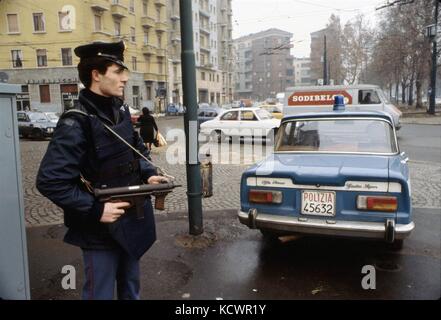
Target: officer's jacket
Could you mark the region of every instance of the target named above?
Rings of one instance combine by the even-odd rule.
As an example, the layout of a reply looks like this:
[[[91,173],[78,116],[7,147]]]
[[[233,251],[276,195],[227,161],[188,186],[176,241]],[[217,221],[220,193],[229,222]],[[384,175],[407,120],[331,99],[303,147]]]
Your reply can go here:
[[[127,146],[107,130],[103,125],[104,122],[123,138],[147,157],[148,152],[132,125],[128,108],[121,100],[115,98],[116,122],[114,123],[80,92],[80,104],[78,108],[82,113],[69,111],[61,116],[40,167],[37,177],[37,188],[46,197],[63,209],[65,225],[69,228],[64,240],[69,243],[88,249],[105,249],[120,246],[137,259],[149,248],[156,238],[153,211],[150,199],[147,199],[144,205],[144,219],[137,219],[134,208],[129,209],[116,223],[104,224],[100,222],[104,207],[86,187],[81,178],[91,182],[93,188],[117,187],[140,184],[151,176],[157,174],[155,167],[139,157]]]

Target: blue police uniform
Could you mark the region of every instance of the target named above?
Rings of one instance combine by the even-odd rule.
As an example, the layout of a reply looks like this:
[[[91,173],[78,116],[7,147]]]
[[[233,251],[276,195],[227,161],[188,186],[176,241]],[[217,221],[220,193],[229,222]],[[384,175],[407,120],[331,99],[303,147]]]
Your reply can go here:
[[[119,98],[105,98],[85,89],[80,92],[78,112],[68,111],[61,116],[45,155],[40,165],[36,183],[39,191],[64,210],[64,222],[68,230],[64,238],[65,242],[82,248],[85,268],[85,281],[83,292],[83,299],[113,299],[113,290],[116,279],[118,299],[139,299],[139,259],[150,247],[156,239],[155,225],[152,205],[149,197],[144,204],[144,219],[138,219],[134,208],[126,209],[126,213],[114,223],[106,224],[100,222],[104,207],[88,190],[81,177],[90,182],[93,188],[106,188],[138,185],[157,173],[156,168],[138,156],[127,146],[104,127],[103,122],[148,158],[148,152],[138,134],[133,128],[128,107]],[[108,105],[96,105],[104,100]],[[101,47],[102,52],[107,52]]]

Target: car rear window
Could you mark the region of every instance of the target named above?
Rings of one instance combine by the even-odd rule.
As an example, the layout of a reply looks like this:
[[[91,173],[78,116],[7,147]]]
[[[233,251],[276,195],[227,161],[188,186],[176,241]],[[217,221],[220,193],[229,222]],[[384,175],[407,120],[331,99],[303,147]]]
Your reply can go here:
[[[380,119],[319,119],[315,120],[310,120],[292,121],[284,123],[278,131],[275,151],[312,152],[375,153],[397,153],[398,150],[393,129],[389,122],[384,121]]]

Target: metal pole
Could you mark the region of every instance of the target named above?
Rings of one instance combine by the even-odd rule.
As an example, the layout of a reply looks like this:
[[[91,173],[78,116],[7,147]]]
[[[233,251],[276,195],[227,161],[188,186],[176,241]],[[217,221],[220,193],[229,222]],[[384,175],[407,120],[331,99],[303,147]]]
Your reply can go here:
[[[186,159],[187,187],[189,219],[189,231],[191,235],[198,235],[203,232],[202,213],[202,200],[200,166],[198,158],[199,149],[198,142],[197,109],[196,84],[196,72],[193,42],[192,9],[192,0],[180,0],[181,47],[183,98],[184,106],[186,106],[186,112],[184,116],[184,125],[186,137]]]
[[[434,15],[435,21],[435,34],[433,38],[432,44],[433,48],[432,57],[431,83],[431,91],[429,107],[428,113],[434,115],[435,113],[435,106],[436,88],[436,84],[437,62],[437,28],[438,18],[439,0],[435,0],[435,11]]]
[[[327,56],[326,39],[326,34],[324,37],[324,53],[323,70],[323,85],[328,85],[328,79],[327,60]]]

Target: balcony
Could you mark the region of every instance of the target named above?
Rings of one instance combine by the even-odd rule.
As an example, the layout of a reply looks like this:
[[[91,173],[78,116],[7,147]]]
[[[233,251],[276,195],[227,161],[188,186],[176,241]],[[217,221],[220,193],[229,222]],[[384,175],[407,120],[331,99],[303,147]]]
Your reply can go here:
[[[181,42],[181,37],[179,32],[174,32],[171,38],[171,41],[174,42]]]
[[[142,53],[145,55],[156,55],[157,53],[157,48],[154,46],[147,44],[145,45],[143,45],[142,49]]]
[[[149,72],[145,73],[144,74],[144,81],[157,81],[157,74]]]
[[[163,22],[156,22],[155,26],[156,30],[156,31],[161,32],[166,32],[167,30],[167,24]]]
[[[144,28],[154,28],[156,25],[156,23],[154,19],[150,17],[146,16],[141,18],[141,23]]]
[[[199,13],[204,16],[210,18],[210,14],[207,9],[206,9],[202,7],[199,8]]]
[[[156,55],[159,57],[165,57],[166,55],[166,49],[158,48],[156,50]]]
[[[160,6],[166,6],[166,0],[154,0],[155,5]]]
[[[201,24],[199,27],[200,28],[200,32],[203,33],[208,34],[209,36],[210,32],[209,27]]]
[[[108,1],[102,0],[93,0],[91,6],[92,9],[99,12],[105,11],[109,10]]]
[[[172,13],[171,16],[171,20],[175,20],[176,21],[180,20],[180,16],[179,13]]]
[[[200,50],[203,51],[210,53],[210,51],[211,51],[209,47],[206,46],[201,44],[200,46]]]
[[[162,74],[158,74],[157,77],[157,81],[160,82],[166,82],[167,80],[167,75]]]
[[[111,14],[116,18],[122,18],[127,17],[128,13],[128,11],[127,7],[125,7],[119,4],[111,4]]]

